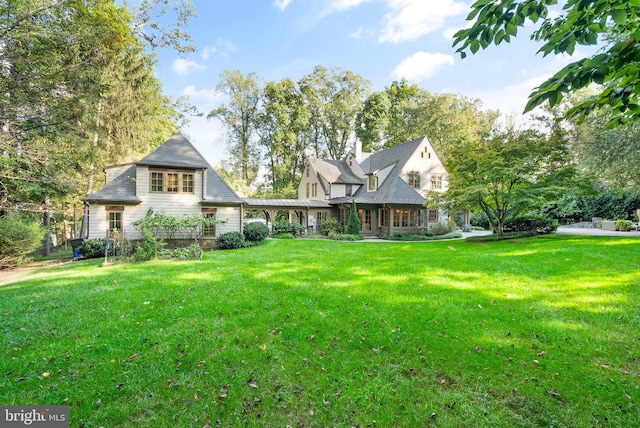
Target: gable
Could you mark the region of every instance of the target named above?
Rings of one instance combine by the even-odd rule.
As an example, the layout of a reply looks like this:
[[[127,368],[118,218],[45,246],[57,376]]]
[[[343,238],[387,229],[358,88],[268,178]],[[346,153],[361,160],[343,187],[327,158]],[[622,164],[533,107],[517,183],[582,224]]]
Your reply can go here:
[[[210,165],[191,143],[181,134],[176,134],[160,146],[154,151],[136,163],[142,165],[155,167],[174,168],[190,168],[194,169],[205,168],[210,168]]]

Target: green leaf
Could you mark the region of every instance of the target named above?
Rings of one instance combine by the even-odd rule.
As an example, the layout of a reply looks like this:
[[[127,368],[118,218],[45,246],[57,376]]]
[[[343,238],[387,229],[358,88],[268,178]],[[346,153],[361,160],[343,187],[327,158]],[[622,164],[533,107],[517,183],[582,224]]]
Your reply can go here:
[[[517,35],[517,29],[516,25],[512,24],[513,23],[508,23],[505,29],[505,30],[508,35],[515,36]]]
[[[476,40],[472,40],[470,45],[470,49],[473,54],[474,54],[478,51],[480,47],[480,43]]]
[[[620,9],[615,9],[611,11],[611,16],[613,20],[616,24],[622,25],[622,24],[626,23],[627,19],[627,14],[626,10]]]

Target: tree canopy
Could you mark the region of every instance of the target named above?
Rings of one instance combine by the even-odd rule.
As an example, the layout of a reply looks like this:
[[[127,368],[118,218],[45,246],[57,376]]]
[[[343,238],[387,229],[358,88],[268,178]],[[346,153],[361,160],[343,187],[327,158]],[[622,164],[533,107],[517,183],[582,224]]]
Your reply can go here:
[[[517,36],[519,29],[530,21],[536,26],[530,38],[542,43],[539,52],[545,56],[551,54],[573,54],[577,45],[590,45],[605,44],[604,48],[599,52],[568,64],[532,92],[524,111],[527,112],[546,102],[552,107],[558,104],[566,94],[593,84],[603,85],[603,90],[567,111],[569,116],[584,117],[595,109],[605,106],[610,106],[609,127],[640,119],[640,106],[638,102],[640,91],[640,0],[567,0],[559,12],[552,6],[558,4],[558,0],[478,0],[471,7],[467,20],[472,21],[471,27],[460,30],[455,34],[453,44],[464,59],[467,52],[476,53],[480,48],[485,49],[492,43],[498,45]]]

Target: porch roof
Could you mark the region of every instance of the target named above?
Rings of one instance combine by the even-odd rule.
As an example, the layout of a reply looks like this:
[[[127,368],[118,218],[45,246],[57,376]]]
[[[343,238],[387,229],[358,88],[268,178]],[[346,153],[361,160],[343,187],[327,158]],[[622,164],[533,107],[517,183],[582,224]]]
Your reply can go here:
[[[308,208],[329,208],[333,207],[326,201],[322,200],[317,200],[281,199],[273,199],[251,198],[244,199],[247,209],[264,208],[276,209],[278,208],[285,209]]]

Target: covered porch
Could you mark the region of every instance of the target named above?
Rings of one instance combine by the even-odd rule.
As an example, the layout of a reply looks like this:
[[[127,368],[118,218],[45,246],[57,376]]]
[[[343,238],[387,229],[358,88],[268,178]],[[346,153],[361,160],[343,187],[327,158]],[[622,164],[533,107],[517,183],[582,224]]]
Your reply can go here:
[[[307,233],[317,233],[319,222],[331,216],[335,216],[335,208],[326,201],[320,200],[278,199],[271,199],[249,198],[244,200],[245,206],[245,210],[255,210],[262,211],[265,219],[273,232],[273,224],[279,211],[286,211],[290,222],[299,224],[304,227]]]

